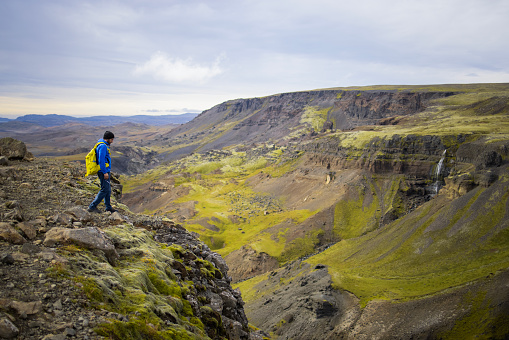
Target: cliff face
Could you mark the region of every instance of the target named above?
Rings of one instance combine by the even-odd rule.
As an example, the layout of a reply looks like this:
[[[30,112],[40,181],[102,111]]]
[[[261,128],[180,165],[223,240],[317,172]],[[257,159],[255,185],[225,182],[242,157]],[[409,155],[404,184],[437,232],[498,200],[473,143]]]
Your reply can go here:
[[[262,98],[240,99],[225,102],[205,111],[192,121],[170,132],[168,136],[175,142],[187,145],[194,144],[194,149],[203,151],[237,144],[240,140],[245,144],[268,141],[279,142],[291,140],[298,141],[311,132],[318,132],[325,128],[330,129],[348,130],[359,126],[379,124],[383,119],[390,117],[412,115],[423,111],[432,100],[451,96],[455,92],[415,92],[320,90],[279,94]],[[174,151],[174,157],[180,153]]]

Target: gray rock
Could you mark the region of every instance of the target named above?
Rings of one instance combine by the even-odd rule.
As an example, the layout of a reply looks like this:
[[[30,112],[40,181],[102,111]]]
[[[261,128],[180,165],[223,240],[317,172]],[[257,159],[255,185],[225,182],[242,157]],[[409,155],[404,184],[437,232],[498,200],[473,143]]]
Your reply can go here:
[[[119,224],[125,222],[125,219],[117,212],[112,213],[108,218],[111,221],[116,222],[114,223]]]
[[[10,243],[15,244],[22,244],[26,242],[26,241],[23,236],[20,235],[10,224],[5,222],[1,222],[0,225],[0,239],[2,239]]]
[[[9,164],[7,157],[3,156],[0,156],[0,166],[8,166]]]
[[[47,335],[41,340],[67,340],[67,336],[64,334],[60,334],[56,335],[50,334],[51,335]]]
[[[24,158],[27,152],[26,145],[22,142],[18,140],[14,139],[10,137],[7,137],[0,139],[0,155],[7,157],[10,160],[15,159],[20,160]]]
[[[110,261],[114,261],[118,256],[118,255],[113,244],[102,231],[95,227],[91,227],[75,229],[60,228],[56,227],[49,230],[46,234],[43,244],[48,247],[52,247],[58,243],[71,244],[76,244],[91,249],[97,249],[103,251]]]
[[[5,339],[10,339],[14,338],[19,334],[19,330],[10,320],[6,318],[2,318],[1,320],[0,318],[0,338]]]
[[[213,252],[206,257],[206,260],[212,263],[220,270],[223,275],[223,277],[228,278],[228,269],[229,269],[224,259],[218,254]]]
[[[41,252],[41,249],[37,246],[30,243],[26,243],[22,245],[21,252],[27,254],[32,255]]]
[[[52,217],[51,219],[53,222],[54,223],[59,223],[63,225],[71,225],[73,221],[73,216],[65,213],[61,213],[63,214],[58,214]]]
[[[37,235],[37,230],[35,226],[31,223],[27,223],[23,222],[18,224],[18,228],[21,229],[21,230],[29,240],[33,240]]]
[[[75,206],[73,207],[68,209],[63,212],[65,213],[74,216],[75,218],[81,222],[86,222],[91,221],[91,214],[84,208],[80,206]]]
[[[62,303],[61,299],[59,299],[54,303],[53,304],[54,309],[59,310],[61,310],[63,306],[62,307]]]
[[[12,301],[9,303],[9,307],[13,309],[20,315],[32,315],[37,314],[42,311],[42,302],[40,301],[27,302],[17,301]]]
[[[76,335],[76,331],[72,328],[66,328],[64,332],[65,335],[68,336],[74,336]]]
[[[4,254],[0,256],[0,262],[5,264],[10,265],[14,264],[14,259],[12,255],[13,254]]]

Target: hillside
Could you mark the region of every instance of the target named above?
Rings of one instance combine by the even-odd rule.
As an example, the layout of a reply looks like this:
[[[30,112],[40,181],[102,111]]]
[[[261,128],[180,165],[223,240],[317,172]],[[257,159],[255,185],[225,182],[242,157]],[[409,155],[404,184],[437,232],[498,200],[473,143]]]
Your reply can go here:
[[[0,129],[4,129],[5,123],[18,123],[16,124],[24,123],[35,124],[44,127],[51,127],[69,124],[84,124],[90,126],[113,126],[126,123],[143,124],[155,126],[174,124],[183,124],[193,119],[198,114],[190,113],[184,113],[186,114],[172,115],[161,115],[157,116],[149,115],[121,116],[104,116],[82,117],[76,117],[64,115],[52,114],[45,115],[33,114],[25,115],[12,119],[0,118]]]
[[[472,84],[467,85],[403,86],[327,89],[229,101],[205,111],[192,121],[168,132],[160,150],[161,160],[171,161],[143,174],[123,179],[126,193],[122,199],[132,210],[171,218],[197,234],[212,249],[225,257],[233,279],[242,292],[249,321],[280,339],[390,338],[462,338],[473,334],[481,338],[504,338],[508,335],[509,293],[505,284],[509,262],[508,216],[509,84]]]
[[[263,333],[254,331],[248,325],[240,292],[232,289],[227,267],[223,259],[181,226],[168,219],[134,214],[117,200],[121,195],[121,185],[114,179],[113,205],[118,211],[114,213],[90,213],[85,209],[98,190],[97,178],[84,178],[84,168],[80,163],[34,158],[23,143],[9,138],[2,138],[0,142],[0,183],[1,187],[0,202],[0,338],[5,339],[167,339],[261,339]]]

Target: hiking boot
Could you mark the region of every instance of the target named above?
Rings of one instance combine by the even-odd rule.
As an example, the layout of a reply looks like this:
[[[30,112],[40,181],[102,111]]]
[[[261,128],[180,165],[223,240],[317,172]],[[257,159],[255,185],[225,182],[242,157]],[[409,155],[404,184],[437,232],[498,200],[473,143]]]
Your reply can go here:
[[[88,208],[87,211],[91,213],[100,213],[100,210],[96,208],[98,207],[93,207],[95,208]]]
[[[116,210],[112,208],[113,209],[106,209],[106,212],[110,212],[113,213],[117,211],[118,210]]]

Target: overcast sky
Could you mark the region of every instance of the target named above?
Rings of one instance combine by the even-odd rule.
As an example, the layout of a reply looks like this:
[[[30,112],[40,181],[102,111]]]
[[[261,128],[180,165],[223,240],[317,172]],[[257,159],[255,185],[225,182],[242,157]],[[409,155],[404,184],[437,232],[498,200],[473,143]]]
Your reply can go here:
[[[102,115],[171,114],[202,111],[229,99],[263,96],[284,92],[343,86],[390,84],[419,84],[509,82],[509,0],[483,0],[348,0],[232,0],[186,1],[158,0],[0,0],[0,117],[53,113],[80,116]]]

